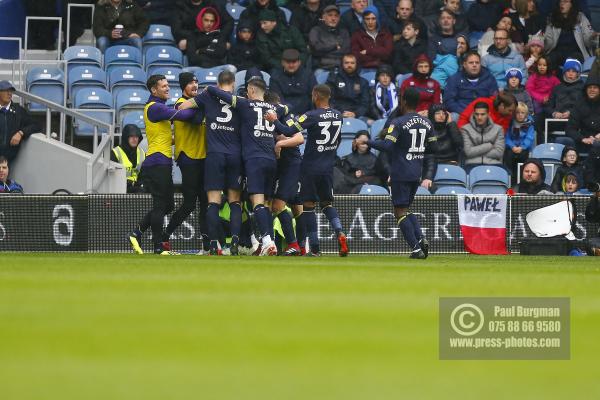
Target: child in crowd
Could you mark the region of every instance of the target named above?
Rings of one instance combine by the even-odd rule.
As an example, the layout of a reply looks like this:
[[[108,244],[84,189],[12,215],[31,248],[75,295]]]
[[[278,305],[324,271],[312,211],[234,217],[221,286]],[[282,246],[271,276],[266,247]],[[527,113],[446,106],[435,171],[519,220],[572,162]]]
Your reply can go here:
[[[517,164],[528,159],[529,153],[533,147],[536,135],[533,121],[529,113],[528,106],[522,102],[518,102],[513,120],[505,137],[505,142],[506,148],[504,154],[504,164],[511,173],[514,185],[518,173]]]
[[[524,57],[526,60],[525,64],[530,74],[534,72],[534,65],[543,54],[544,52],[544,42],[542,37],[537,35],[533,35],[529,41],[526,49],[526,53]]]
[[[247,70],[259,64],[259,58],[254,36],[252,25],[247,21],[241,20],[237,28],[237,39],[229,51],[229,58],[228,62],[236,67],[238,71]]]
[[[570,146],[565,146],[563,150],[561,155],[561,159],[562,165],[558,166],[555,173],[551,186],[554,192],[558,192],[561,190],[564,178],[570,173],[574,174],[578,176],[582,176],[583,172],[582,168],[579,164],[579,156],[575,148]]]
[[[562,182],[561,188],[563,194],[568,195],[572,195],[579,191],[580,185],[579,181],[579,177],[574,172],[569,172],[563,177]]]
[[[533,66],[533,71],[528,80],[525,86],[533,101],[535,114],[541,113],[545,104],[549,101],[553,88],[560,84],[559,80],[552,72],[550,62],[548,57],[541,55]]]
[[[402,37],[394,46],[393,67],[396,75],[399,74],[409,74],[412,72],[413,60],[419,55],[427,52],[427,42],[418,38],[420,31],[419,23],[415,21],[406,21],[402,33]]]
[[[529,94],[521,83],[523,78],[522,72],[517,68],[511,68],[506,72],[505,77],[507,84],[505,90],[505,92],[513,94],[517,101],[517,102],[521,102],[526,104],[530,113],[533,114],[534,108],[531,96]]]
[[[399,97],[397,88],[393,81],[394,75],[392,67],[386,64],[382,64],[377,70],[376,77],[377,83],[374,89],[374,102],[371,113],[375,119],[389,118],[390,116],[399,105]]]
[[[441,88],[439,83],[434,79],[431,76],[433,66],[430,59],[423,53],[414,60],[413,69],[413,73],[411,77],[404,80],[399,91],[403,93],[410,87],[414,88],[418,91],[420,96],[416,111],[423,116],[427,117],[429,107],[433,104],[441,104]]]

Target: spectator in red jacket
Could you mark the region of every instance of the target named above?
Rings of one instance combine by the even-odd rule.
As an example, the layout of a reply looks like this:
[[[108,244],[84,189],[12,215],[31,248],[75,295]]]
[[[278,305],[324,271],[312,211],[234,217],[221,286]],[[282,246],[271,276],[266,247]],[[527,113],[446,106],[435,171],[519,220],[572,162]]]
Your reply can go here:
[[[363,13],[363,27],[352,34],[351,42],[352,52],[357,58],[362,68],[371,68],[376,69],[381,64],[386,64],[390,61],[393,49],[393,38],[391,34],[387,29],[380,26],[378,19],[378,10],[374,7],[367,7]]]
[[[441,104],[441,87],[439,83],[430,77],[433,69],[432,61],[424,54],[421,55],[417,56],[413,64],[413,73],[411,77],[404,80],[401,86],[400,92],[404,93],[407,88],[412,87],[416,89],[419,92],[420,96],[416,111],[421,115],[426,117],[430,106],[433,104]]]
[[[511,93],[500,92],[498,95],[486,98],[484,97],[478,98],[474,100],[468,105],[460,116],[458,123],[459,128],[469,123],[471,115],[473,114],[475,104],[482,102],[487,104],[489,108],[489,115],[493,122],[503,128],[504,134],[507,131],[513,118],[517,103],[515,98]]]

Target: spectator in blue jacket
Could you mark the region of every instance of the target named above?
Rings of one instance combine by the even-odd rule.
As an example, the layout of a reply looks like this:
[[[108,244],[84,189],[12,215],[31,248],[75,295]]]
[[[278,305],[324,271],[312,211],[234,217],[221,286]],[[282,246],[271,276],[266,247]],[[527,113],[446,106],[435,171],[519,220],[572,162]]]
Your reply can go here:
[[[518,172],[518,163],[527,160],[530,152],[533,148],[536,134],[534,124],[529,112],[528,106],[524,102],[519,102],[516,107],[515,114],[508,131],[506,132],[505,141],[506,149],[504,155],[504,163],[506,167],[511,173],[513,184],[516,183],[516,179]]]
[[[352,54],[347,54],[342,58],[341,65],[341,70],[330,73],[326,83],[330,86],[332,93],[331,99],[332,107],[342,112],[344,118],[361,118],[365,119],[370,103],[369,82],[360,76],[358,64],[356,57]]]
[[[525,84],[528,76],[527,69],[522,55],[509,46],[509,32],[503,29],[496,29],[494,36],[494,44],[488,48],[488,54],[482,58],[482,65],[488,69],[496,79],[499,88],[503,90],[506,85],[506,71],[512,68],[516,68],[522,71],[523,77],[521,84]]]
[[[494,95],[499,90],[496,81],[487,69],[481,66],[481,60],[479,54],[475,51],[470,51],[464,58],[462,65],[462,70],[451,76],[446,83],[443,99],[445,105],[448,111],[454,113],[453,120],[457,121],[460,113],[474,100],[480,97],[489,97]]]
[[[300,53],[295,49],[285,49],[282,54],[282,67],[275,70],[271,76],[270,89],[280,95],[281,102],[288,105],[291,112],[297,115],[301,115],[310,109],[312,104],[311,95],[313,87],[317,84],[313,73],[310,68],[305,68],[300,59]]]

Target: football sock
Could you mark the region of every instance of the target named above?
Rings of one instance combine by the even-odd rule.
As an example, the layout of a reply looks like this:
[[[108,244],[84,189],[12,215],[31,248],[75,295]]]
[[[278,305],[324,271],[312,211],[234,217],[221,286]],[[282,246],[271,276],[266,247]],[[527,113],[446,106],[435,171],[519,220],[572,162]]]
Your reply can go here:
[[[306,227],[307,235],[309,239],[310,248],[311,252],[316,253],[320,251],[317,222],[316,215],[314,208],[310,209],[306,208],[304,212]]]
[[[295,217],[296,223],[296,234],[297,240],[302,248],[305,246],[306,233],[306,229],[304,213],[302,213]]]
[[[296,238],[293,227],[293,223],[291,214],[286,210],[284,210],[278,214],[277,217],[279,219],[284,235],[286,241],[288,245],[294,242],[296,242]]]
[[[402,232],[404,238],[408,244],[411,249],[415,249],[418,245],[418,241],[415,236],[415,230],[410,220],[407,216],[402,216],[398,221],[398,225]]]
[[[414,230],[414,234],[417,240],[421,240],[424,236],[423,234],[419,223],[418,220],[414,214],[410,213],[407,217],[410,221],[412,225]]]
[[[233,202],[229,203],[230,211],[230,230],[232,236],[241,236],[242,214],[241,206],[239,202]]]
[[[254,209],[254,214],[259,231],[262,237],[269,236],[269,242],[271,237],[270,233],[273,228],[269,226],[270,218],[270,211],[262,204],[258,204]],[[263,240],[263,244],[265,244],[264,239]]]
[[[218,240],[219,236],[220,216],[219,218],[219,205],[216,203],[209,203],[207,209],[206,215],[208,235],[211,241]]]
[[[323,212],[329,221],[331,226],[334,230],[337,236],[342,230],[342,227],[341,222],[336,209],[332,206],[328,206],[323,209]]]

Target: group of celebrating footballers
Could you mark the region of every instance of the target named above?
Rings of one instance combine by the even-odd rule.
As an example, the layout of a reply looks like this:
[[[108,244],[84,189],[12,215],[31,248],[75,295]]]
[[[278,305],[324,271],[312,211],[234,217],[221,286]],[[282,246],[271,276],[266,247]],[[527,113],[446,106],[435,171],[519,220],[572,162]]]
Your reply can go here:
[[[313,109],[299,116],[290,115],[277,94],[268,91],[265,81],[259,77],[252,78],[246,83],[247,97],[234,96],[235,75],[228,71],[223,71],[218,75],[217,84],[199,92],[197,77],[188,72],[181,73],[179,79],[182,95],[173,108],[166,105],[169,95],[169,85],[164,75],[153,75],[148,78],[147,86],[151,94],[144,109],[144,119],[148,144],[147,156],[142,165],[141,179],[147,192],[152,195],[152,208],[129,234],[129,241],[136,253],[143,254],[141,243],[143,232],[151,227],[154,253],[164,255],[179,254],[171,250],[169,237],[200,203],[200,229],[205,234],[209,255],[220,255],[222,238],[220,212],[224,195],[229,211],[230,255],[239,255],[242,231],[243,193],[248,196],[258,241],[254,255],[273,256],[278,254],[273,231],[274,218],[278,219],[287,246],[281,249],[280,256],[320,256],[316,206],[320,207],[335,232],[340,256],[348,256],[348,242],[337,211],[333,204],[333,171],[343,123],[341,112],[330,107],[331,89],[326,85],[316,85],[312,91]],[[400,112],[389,119],[378,139],[366,141],[369,146],[390,153],[392,202],[400,230],[411,249],[410,258],[427,259],[429,244],[423,235],[416,217],[408,212],[419,184],[424,158],[430,157],[428,144],[432,133],[431,121],[415,112],[419,93],[409,88],[402,96]],[[183,203],[173,214],[167,227],[163,229],[164,217],[174,209],[174,187],[172,177],[172,123],[175,131],[175,157],[182,174]],[[300,153],[299,146],[305,142],[303,131],[307,133],[304,154]]]

